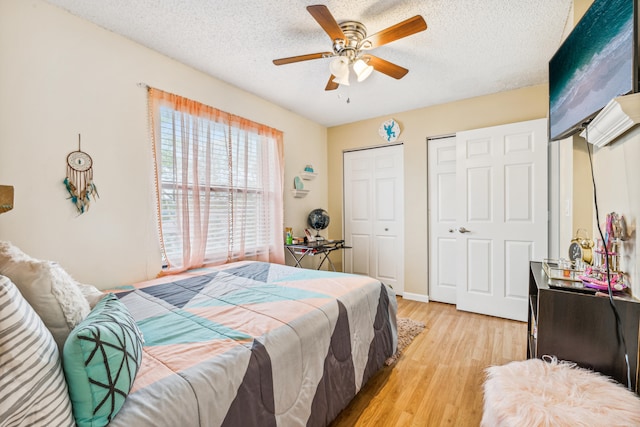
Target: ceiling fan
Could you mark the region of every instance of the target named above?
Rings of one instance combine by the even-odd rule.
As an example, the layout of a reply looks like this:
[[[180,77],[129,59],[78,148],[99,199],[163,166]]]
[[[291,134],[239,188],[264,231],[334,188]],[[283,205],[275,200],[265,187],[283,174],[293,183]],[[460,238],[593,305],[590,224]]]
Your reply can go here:
[[[375,70],[397,79],[404,77],[410,70],[365,52],[427,29],[427,24],[419,14],[367,37],[366,27],[362,23],[355,21],[345,21],[338,24],[325,5],[312,5],[307,7],[308,11],[329,36],[333,43],[332,51],[295,56],[273,60],[274,65],[281,65],[316,59],[333,57],[330,66],[331,75],[324,90],[336,90],[340,84],[349,85],[349,66],[352,66],[358,81],[363,81]]]

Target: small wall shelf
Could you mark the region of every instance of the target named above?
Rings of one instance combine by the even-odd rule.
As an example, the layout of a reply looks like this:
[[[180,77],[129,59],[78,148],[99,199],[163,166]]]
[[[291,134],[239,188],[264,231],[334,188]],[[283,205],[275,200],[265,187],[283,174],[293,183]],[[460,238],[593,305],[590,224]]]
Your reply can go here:
[[[316,172],[301,171],[299,175],[303,180],[307,180],[308,181],[313,180],[317,177],[318,173]]]
[[[306,197],[310,190],[306,190],[292,189],[291,191],[294,197],[297,198],[301,198]]]

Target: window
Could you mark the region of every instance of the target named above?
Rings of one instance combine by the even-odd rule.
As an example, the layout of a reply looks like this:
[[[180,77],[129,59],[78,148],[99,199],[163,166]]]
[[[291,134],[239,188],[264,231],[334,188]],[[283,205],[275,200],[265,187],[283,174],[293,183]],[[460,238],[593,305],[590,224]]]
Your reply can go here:
[[[252,259],[283,263],[282,236],[282,132],[181,97],[153,89],[149,89],[156,168],[156,178],[161,238],[164,256],[170,271],[180,271],[205,265],[214,265],[242,259]]]

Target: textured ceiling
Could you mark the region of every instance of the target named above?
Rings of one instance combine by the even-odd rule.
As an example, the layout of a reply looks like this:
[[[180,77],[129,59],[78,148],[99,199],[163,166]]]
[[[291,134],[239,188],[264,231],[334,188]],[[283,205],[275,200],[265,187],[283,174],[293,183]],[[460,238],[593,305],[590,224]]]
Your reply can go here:
[[[547,62],[560,44],[571,10],[572,0],[357,0],[350,1],[248,0],[46,0],[52,4],[219,79],[252,93],[325,126],[332,126],[472,97],[547,82]],[[427,30],[369,51],[373,54],[411,70],[402,80],[396,80],[376,71],[363,83],[353,82],[334,91],[325,91],[331,59],[326,58],[279,66],[273,64],[272,59],[331,50],[331,40],[305,8],[312,4],[325,4],[337,21],[354,20],[362,22],[370,35],[415,15],[422,15],[428,26]]]

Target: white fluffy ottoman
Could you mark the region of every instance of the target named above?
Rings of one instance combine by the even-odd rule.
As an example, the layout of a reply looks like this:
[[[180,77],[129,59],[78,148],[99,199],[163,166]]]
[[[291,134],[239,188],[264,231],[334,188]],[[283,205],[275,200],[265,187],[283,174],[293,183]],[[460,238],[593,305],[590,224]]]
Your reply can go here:
[[[513,426],[523,427],[533,426],[640,426],[640,398],[621,385],[600,374],[577,367],[572,363],[552,361],[548,362],[538,359],[532,359],[524,361],[514,362],[501,366],[494,366],[487,369],[487,378],[484,384],[484,408],[481,427]]]

